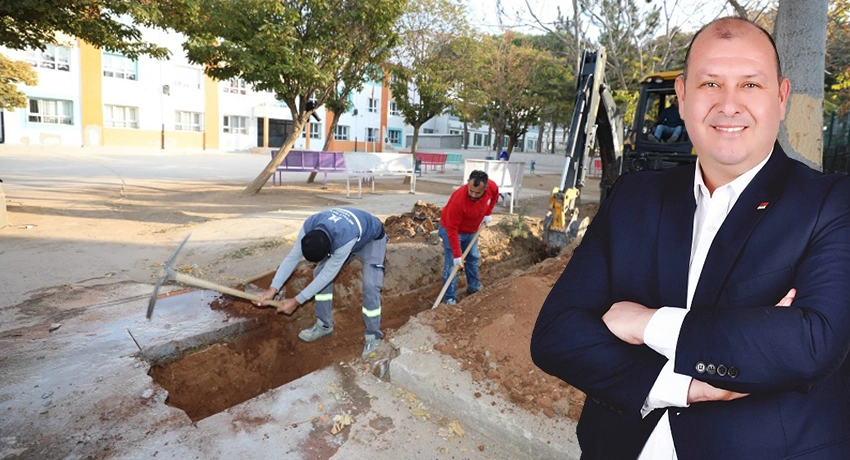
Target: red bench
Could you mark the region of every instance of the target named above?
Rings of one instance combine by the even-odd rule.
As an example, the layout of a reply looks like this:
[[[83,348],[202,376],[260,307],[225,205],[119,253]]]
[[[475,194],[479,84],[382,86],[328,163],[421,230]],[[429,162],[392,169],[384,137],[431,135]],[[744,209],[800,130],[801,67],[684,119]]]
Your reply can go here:
[[[327,188],[327,173],[345,173],[346,171],[343,152],[315,151],[291,150],[273,175],[273,185],[277,185],[278,182],[282,183],[282,172],[315,172],[324,174],[324,181],[323,188]],[[271,152],[272,159],[278,151],[275,150]]]
[[[445,167],[447,158],[447,154],[443,153],[430,153],[416,152],[416,161],[423,167],[422,170],[423,173],[427,171],[427,166],[431,166],[432,171],[436,171],[439,166],[440,170],[439,173],[445,173]]]

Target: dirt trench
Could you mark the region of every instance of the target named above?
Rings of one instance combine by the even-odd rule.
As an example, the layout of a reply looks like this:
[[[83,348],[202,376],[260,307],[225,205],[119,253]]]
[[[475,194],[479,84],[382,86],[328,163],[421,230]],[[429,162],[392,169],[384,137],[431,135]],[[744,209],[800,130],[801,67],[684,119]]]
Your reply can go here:
[[[150,373],[155,382],[170,392],[167,403],[184,410],[193,421],[205,418],[333,363],[360,359],[365,330],[361,317],[361,283],[359,262],[355,259],[341,271],[334,284],[334,335],[311,343],[300,342],[297,332],[314,324],[313,301],[306,303],[291,316],[279,315],[272,309],[260,309],[241,299],[225,297],[210,307],[226,311],[232,317],[247,317],[256,320],[256,326],[245,334],[169,362],[153,363]],[[442,286],[442,248],[440,238],[432,232],[440,211],[430,205],[407,214],[388,218],[385,227],[390,238],[387,254],[385,279],[382,297],[382,329],[389,337],[412,317],[430,309]],[[488,287],[541,261],[545,255],[536,221],[520,219],[482,231],[479,244],[482,257],[479,274],[485,290],[472,295],[465,295],[465,278],[459,277],[460,306],[473,300],[486,304],[489,298]],[[302,262],[286,287],[287,298],[300,291],[312,278],[313,265]],[[385,340],[375,358],[358,363],[367,368],[392,352]],[[273,277],[269,275],[254,282],[259,287],[266,288]],[[526,238],[516,235],[526,231]]]

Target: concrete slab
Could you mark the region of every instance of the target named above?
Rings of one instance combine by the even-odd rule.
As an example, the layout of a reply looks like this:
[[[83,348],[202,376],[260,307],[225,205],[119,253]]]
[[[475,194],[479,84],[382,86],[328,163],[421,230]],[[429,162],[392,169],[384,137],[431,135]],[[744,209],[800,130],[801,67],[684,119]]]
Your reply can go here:
[[[144,348],[169,348],[169,339],[179,342],[207,334],[208,338],[225,332],[220,314],[198,306],[212,294],[200,292],[187,305],[158,304],[151,323],[144,318],[150,286],[137,284],[97,287],[93,306],[76,308],[53,333],[41,326],[0,338],[2,372],[0,384],[0,458],[155,458],[175,459],[196,458],[369,459],[429,458],[498,459],[555,458],[550,452],[570,445],[560,442],[560,431],[570,429],[510,409],[505,405],[466,398],[469,377],[430,352],[417,322],[394,336],[403,354],[389,365],[393,383],[380,380],[359,360],[338,364],[316,372],[193,424],[183,411],[166,405],[167,392],[153,383],[148,375],[150,364],[140,356],[128,329]],[[434,366],[448,366],[437,381],[428,370]]]
[[[393,383],[417,395],[437,410],[449,412],[464,424],[472,426],[505,444],[513,447],[520,458],[537,459],[579,459],[581,454],[575,435],[575,423],[564,419],[550,419],[543,415],[534,415],[511,404],[501,395],[491,396],[488,389],[473,381],[468,372],[462,371],[458,362],[433,350],[437,334],[427,325],[417,318],[413,318],[389,339],[401,354],[390,362],[390,373]],[[434,379],[439,374],[439,381]]]

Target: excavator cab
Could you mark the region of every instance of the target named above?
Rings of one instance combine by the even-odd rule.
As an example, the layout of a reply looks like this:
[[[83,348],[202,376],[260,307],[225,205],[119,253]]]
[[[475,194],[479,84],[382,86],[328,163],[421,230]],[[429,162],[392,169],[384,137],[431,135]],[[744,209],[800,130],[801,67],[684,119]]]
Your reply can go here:
[[[681,75],[681,71],[668,71],[651,74],[643,78],[641,82],[640,93],[632,127],[625,147],[626,161],[626,173],[644,170],[664,170],[678,165],[692,163],[696,160],[686,127],[682,124],[679,130],[658,129],[658,123],[663,111],[675,103],[676,96],[674,86],[676,78]]]

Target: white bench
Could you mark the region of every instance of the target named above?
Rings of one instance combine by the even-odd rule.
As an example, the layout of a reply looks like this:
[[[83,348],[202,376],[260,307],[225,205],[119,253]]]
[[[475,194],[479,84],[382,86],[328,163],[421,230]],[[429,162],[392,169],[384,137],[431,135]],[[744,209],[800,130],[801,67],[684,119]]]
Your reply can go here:
[[[463,178],[465,184],[470,174],[473,170],[478,170],[486,172],[491,180],[492,180],[499,186],[499,193],[505,197],[505,203],[509,205],[509,213],[513,214],[514,203],[518,204],[518,196],[521,189],[525,163],[523,162],[514,162],[495,160],[486,160],[468,159],[464,161],[464,173]]]
[[[346,196],[350,198],[350,179],[357,178],[358,198],[362,198],[362,184],[364,179],[371,182],[372,192],[375,193],[375,183],[374,178],[380,176],[405,176],[410,177],[410,193],[415,194],[416,175],[414,169],[414,162],[411,154],[393,153],[379,153],[345,152],[344,159],[347,177],[346,182]]]

